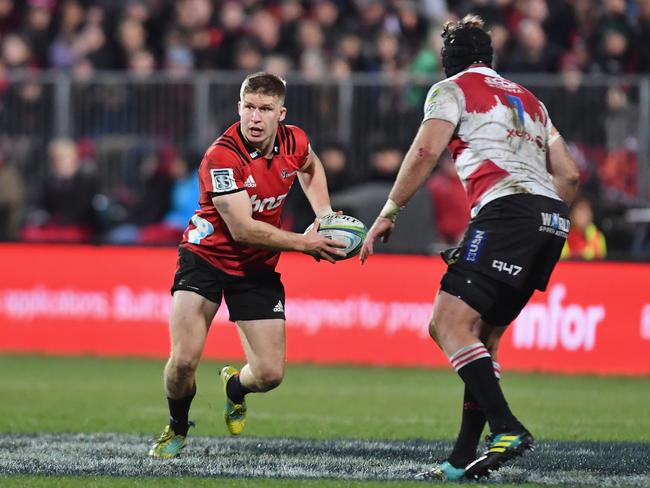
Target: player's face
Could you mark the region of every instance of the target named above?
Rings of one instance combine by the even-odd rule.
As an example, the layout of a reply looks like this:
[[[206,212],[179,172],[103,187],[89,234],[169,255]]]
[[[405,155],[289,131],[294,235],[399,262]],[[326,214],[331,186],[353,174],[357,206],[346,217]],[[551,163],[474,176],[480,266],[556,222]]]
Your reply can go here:
[[[241,130],[248,141],[255,146],[261,147],[274,140],[279,122],[285,119],[286,109],[279,98],[275,96],[256,93],[246,93],[238,105],[241,124]]]

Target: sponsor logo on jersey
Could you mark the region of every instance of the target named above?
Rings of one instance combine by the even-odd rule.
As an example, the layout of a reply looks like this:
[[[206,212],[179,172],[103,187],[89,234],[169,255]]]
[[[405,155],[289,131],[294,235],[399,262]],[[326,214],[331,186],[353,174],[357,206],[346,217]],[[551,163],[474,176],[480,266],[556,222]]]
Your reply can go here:
[[[284,312],[284,309],[283,305],[281,301],[278,301],[278,302],[273,309],[273,312],[279,312],[277,313]]]
[[[287,178],[292,176],[296,174],[297,172],[297,170],[291,171],[291,172],[286,169],[281,170],[281,174],[282,178]]]
[[[277,197],[267,197],[261,200],[259,198],[256,194],[250,197],[253,212],[263,212],[266,210],[272,210],[280,206],[285,198],[286,198],[287,194],[284,194]]]
[[[233,190],[237,188],[233,173],[233,169],[229,168],[225,168],[223,169],[211,169],[210,171],[213,189],[213,192],[219,193]]]
[[[507,138],[521,138],[526,141],[535,143],[540,150],[546,151],[546,147],[543,138],[540,136],[534,136],[527,131],[523,130],[507,129]]]
[[[523,89],[519,85],[504,78],[498,77],[491,77],[487,76],[489,77],[485,77],[485,83],[489,86],[509,92],[514,93],[523,93]]]
[[[247,179],[246,179],[244,183],[244,187],[253,188],[251,187],[256,187],[256,183],[252,175],[249,175]]]
[[[485,241],[487,237],[487,232],[477,229],[476,229],[471,232],[470,238],[466,246],[465,251],[464,260],[468,262],[476,262],[480,257],[481,252]]]
[[[570,223],[569,219],[561,217],[558,213],[552,213],[540,212],[542,223],[538,230],[541,232],[545,232],[566,238],[570,228]]]

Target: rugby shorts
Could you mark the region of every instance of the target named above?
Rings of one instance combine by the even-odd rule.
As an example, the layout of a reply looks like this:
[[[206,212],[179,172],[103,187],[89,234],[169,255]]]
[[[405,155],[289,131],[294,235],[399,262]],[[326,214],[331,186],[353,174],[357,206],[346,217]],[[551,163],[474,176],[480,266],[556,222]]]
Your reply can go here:
[[[278,272],[272,271],[251,274],[243,277],[230,275],[215,267],[194,253],[179,246],[179,257],[171,293],[182,290],[194,292],[219,305],[223,295],[229,311],[229,320],[233,322],[240,321],[271,319],[285,319],[285,291]]]
[[[568,210],[565,204],[561,201],[537,195],[517,194],[496,199],[485,206],[471,222],[459,247],[441,253],[449,268],[441,280],[441,289],[460,298],[478,312],[486,323],[497,326],[505,326],[512,322],[524,307],[536,289],[545,290],[553,270],[559,258],[569,229]]]

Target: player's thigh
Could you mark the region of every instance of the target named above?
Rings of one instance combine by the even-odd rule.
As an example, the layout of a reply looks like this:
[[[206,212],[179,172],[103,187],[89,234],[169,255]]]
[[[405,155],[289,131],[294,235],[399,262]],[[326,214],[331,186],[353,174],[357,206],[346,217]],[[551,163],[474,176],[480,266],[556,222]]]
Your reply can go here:
[[[245,351],[248,363],[254,373],[266,373],[270,371],[276,376],[282,376],[284,369],[286,350],[286,344],[285,321],[282,319],[259,319],[261,320],[237,321],[238,329],[243,347]]]
[[[186,359],[193,358],[198,359],[202,352],[210,325],[218,309],[218,304],[196,293],[182,290],[178,290],[174,292],[170,317],[170,329],[172,356],[182,357]]]

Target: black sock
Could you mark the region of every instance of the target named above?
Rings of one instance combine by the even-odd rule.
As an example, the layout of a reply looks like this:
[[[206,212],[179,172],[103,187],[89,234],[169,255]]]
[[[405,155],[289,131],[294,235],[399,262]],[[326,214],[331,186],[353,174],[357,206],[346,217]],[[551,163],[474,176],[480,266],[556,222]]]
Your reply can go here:
[[[481,407],[486,417],[492,433],[519,432],[525,429],[512,413],[504,396],[494,372],[492,361],[491,357],[484,357],[470,362],[458,369],[458,373]]]
[[[241,384],[239,374],[236,374],[228,380],[226,387],[226,391],[227,395],[232,402],[236,404],[241,404],[244,400],[244,396],[252,391],[246,387]]]
[[[486,423],[486,417],[477,401],[470,391],[467,386],[465,386],[463,402],[463,407],[460,431],[457,438],[452,452],[448,458],[448,462],[455,467],[460,468],[464,467],[476,458],[476,451],[481,435]]]
[[[169,424],[170,428],[177,434],[182,435],[186,435],[189,428],[189,421],[188,421],[190,406],[193,399],[196,393],[196,385],[194,385],[192,393],[185,397],[178,399],[167,398],[170,413]]]

